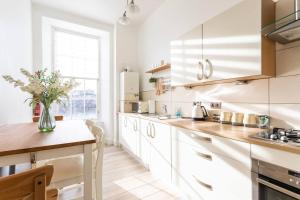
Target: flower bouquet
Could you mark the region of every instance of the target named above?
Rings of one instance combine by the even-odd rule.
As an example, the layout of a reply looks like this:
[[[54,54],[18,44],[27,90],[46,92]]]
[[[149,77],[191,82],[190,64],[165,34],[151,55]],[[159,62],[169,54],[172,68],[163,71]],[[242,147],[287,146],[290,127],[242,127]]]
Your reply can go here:
[[[26,101],[30,100],[29,105],[35,107],[36,103],[41,103],[43,106],[43,110],[40,118],[38,127],[41,132],[49,132],[53,131],[56,126],[54,116],[50,112],[52,103],[56,102],[57,103],[63,103],[63,100],[68,98],[68,94],[72,89],[78,85],[73,78],[64,82],[59,71],[55,71],[47,75],[47,69],[39,70],[32,74],[25,69],[21,68],[21,73],[26,76],[28,80],[27,84],[20,80],[17,80],[8,75],[4,75],[3,78],[10,83],[14,85],[14,87],[18,87],[24,92],[30,93],[32,97],[25,100]]]

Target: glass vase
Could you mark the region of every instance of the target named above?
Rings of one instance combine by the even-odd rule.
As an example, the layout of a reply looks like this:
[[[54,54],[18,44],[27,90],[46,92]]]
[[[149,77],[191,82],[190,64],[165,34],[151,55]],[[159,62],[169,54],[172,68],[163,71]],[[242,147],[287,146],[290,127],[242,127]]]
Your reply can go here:
[[[39,127],[40,132],[44,133],[51,132],[55,129],[56,126],[55,117],[52,115],[50,107],[47,107],[43,106],[43,110],[39,120],[38,129]]]

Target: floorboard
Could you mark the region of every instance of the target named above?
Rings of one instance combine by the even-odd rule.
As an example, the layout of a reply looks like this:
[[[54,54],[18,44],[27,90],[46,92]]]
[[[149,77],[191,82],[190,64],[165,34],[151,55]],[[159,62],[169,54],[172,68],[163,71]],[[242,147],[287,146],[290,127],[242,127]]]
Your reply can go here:
[[[125,151],[119,148],[113,146],[109,146],[104,149],[103,164],[103,200],[179,200],[180,198],[178,194],[170,188],[164,184],[158,179],[152,176],[153,175],[131,156]],[[61,199],[70,199],[74,192],[78,193],[82,193],[82,187],[78,188],[66,188],[63,193],[65,197],[61,196]],[[77,194],[76,197],[81,196]]]

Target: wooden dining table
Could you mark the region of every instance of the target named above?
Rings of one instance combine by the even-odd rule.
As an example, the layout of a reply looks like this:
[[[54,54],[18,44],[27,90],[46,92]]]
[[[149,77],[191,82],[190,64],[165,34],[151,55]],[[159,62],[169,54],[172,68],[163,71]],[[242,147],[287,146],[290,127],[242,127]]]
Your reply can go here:
[[[0,125],[0,167],[25,163],[29,163],[34,164],[39,161],[75,155],[83,154],[84,158],[84,190],[83,194],[85,200],[92,200],[92,168],[92,144],[96,142],[96,140],[83,121],[75,120],[68,121],[63,121],[57,122],[55,130],[49,133],[43,133],[39,132],[38,125],[37,123],[28,123],[10,124]]]

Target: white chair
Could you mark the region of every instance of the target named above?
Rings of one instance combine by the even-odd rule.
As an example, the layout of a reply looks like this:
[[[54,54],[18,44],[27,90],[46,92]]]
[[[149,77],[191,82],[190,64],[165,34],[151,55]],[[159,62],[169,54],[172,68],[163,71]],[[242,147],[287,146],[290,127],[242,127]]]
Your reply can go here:
[[[90,131],[92,131],[92,127],[96,125],[96,121],[92,119],[87,119],[85,122]]]
[[[51,185],[57,188],[62,189],[65,187],[70,186],[75,184],[79,184],[83,182],[83,156],[72,156],[74,157],[69,157],[51,160],[46,161],[42,164],[53,165],[54,167],[54,173],[52,179]],[[100,127],[95,125],[95,123],[87,120],[86,123],[89,128],[96,139],[96,143],[93,147],[93,199],[102,200],[102,177],[103,155],[103,150],[104,146],[103,137],[103,129]]]

